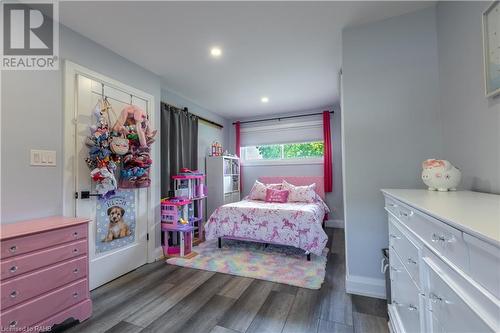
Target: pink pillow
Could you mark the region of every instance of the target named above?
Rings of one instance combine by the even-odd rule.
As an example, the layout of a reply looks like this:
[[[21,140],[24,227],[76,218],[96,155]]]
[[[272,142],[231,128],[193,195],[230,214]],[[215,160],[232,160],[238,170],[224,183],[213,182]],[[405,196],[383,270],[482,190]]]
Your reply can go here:
[[[289,191],[287,190],[279,190],[268,188],[266,190],[266,196],[265,201],[267,202],[286,203],[288,199]]]
[[[297,186],[289,183],[284,180],[283,181],[281,189],[291,191],[288,200],[290,202],[304,202],[311,203],[315,201],[316,195],[315,188],[316,190],[316,184],[314,183],[310,185],[302,186]]]
[[[260,200],[264,201],[266,198],[266,190],[267,188],[279,190],[281,189],[282,184],[264,184],[256,180],[249,194],[249,199],[254,200]]]

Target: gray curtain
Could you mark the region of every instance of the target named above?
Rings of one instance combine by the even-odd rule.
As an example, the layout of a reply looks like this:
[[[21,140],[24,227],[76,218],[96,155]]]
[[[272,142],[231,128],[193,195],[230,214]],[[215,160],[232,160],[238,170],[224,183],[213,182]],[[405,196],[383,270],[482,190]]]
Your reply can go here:
[[[162,102],[161,106],[161,192],[162,198],[168,196],[168,192],[172,189],[172,185],[171,176],[177,174],[181,168],[188,168],[192,170],[196,170],[198,166],[198,117],[189,113],[186,108],[183,110]]]

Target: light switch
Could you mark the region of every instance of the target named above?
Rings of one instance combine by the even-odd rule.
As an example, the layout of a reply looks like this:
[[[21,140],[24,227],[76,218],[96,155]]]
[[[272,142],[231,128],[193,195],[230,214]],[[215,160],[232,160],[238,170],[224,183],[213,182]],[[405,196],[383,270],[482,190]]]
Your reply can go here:
[[[35,166],[56,166],[56,151],[40,150],[30,150],[30,165]]]

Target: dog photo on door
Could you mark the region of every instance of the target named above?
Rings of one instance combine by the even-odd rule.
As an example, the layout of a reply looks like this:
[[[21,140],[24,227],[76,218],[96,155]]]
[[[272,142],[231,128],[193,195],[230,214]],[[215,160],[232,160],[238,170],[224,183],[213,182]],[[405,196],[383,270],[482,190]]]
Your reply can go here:
[[[109,197],[102,197],[97,200],[96,225],[96,252],[99,253],[117,249],[135,242],[135,190],[119,190]]]

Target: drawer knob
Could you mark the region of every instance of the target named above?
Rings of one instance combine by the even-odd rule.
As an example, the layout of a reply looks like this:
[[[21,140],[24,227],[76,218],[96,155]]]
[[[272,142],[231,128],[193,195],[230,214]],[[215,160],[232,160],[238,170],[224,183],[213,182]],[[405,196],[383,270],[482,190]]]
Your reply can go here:
[[[10,321],[9,325],[10,327],[14,327],[17,326],[18,323],[17,320],[14,320]]]
[[[429,295],[429,299],[434,303],[442,302],[443,300],[443,299],[434,293],[430,293]]]
[[[77,269],[76,267],[73,271],[74,274],[77,274],[79,271],[78,267]]]
[[[74,248],[73,251],[74,253],[78,253],[78,248]]]
[[[409,211],[411,212],[401,212],[400,215],[404,217],[408,217],[406,218],[413,216],[414,212],[413,214],[413,211]]]
[[[455,241],[455,237],[452,235],[451,237],[447,238],[447,237],[443,235],[439,235],[435,233],[433,233],[431,238],[432,242],[436,243],[439,242],[446,243],[444,242],[451,243]]]
[[[13,273],[15,273],[17,271],[18,267],[17,266],[13,266],[10,268],[10,272]]]
[[[407,262],[410,264],[417,264],[417,262],[411,258],[408,258]]]
[[[15,253],[17,251],[17,247],[18,246],[14,245],[10,247],[9,250],[11,253]]]
[[[79,294],[78,292],[74,292],[73,294],[73,298],[78,298]]]
[[[397,273],[400,272],[401,272],[401,270],[393,266],[390,266],[391,270]]]
[[[78,237],[78,233],[76,230],[73,234],[75,238]]]
[[[411,311],[417,311],[418,309],[417,307],[411,304],[408,306],[408,310]]]
[[[14,291],[11,292],[10,295],[11,298],[16,298],[18,294],[18,292],[14,290]]]

